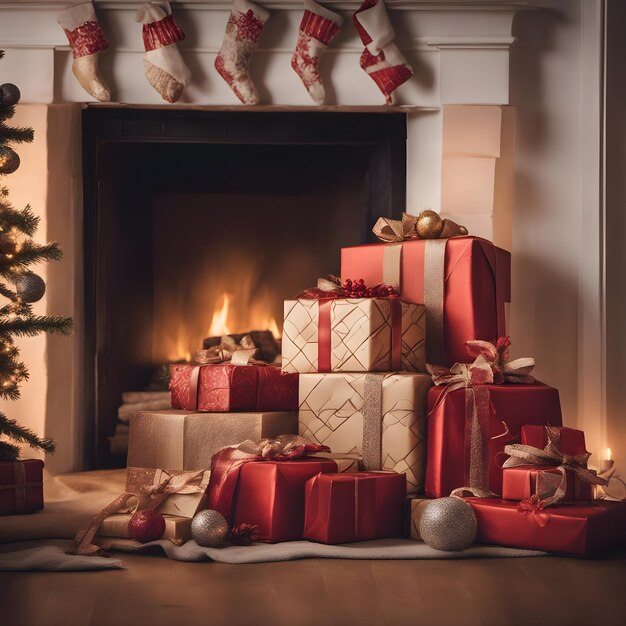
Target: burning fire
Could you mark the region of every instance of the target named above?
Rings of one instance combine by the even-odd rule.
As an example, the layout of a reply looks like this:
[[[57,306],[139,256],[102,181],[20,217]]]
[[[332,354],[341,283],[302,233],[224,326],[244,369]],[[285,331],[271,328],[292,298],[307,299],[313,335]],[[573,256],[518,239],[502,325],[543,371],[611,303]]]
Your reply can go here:
[[[224,293],[222,297],[223,303],[221,309],[214,312],[208,332],[208,336],[221,336],[231,334],[228,324],[228,317],[230,301],[228,294]]]

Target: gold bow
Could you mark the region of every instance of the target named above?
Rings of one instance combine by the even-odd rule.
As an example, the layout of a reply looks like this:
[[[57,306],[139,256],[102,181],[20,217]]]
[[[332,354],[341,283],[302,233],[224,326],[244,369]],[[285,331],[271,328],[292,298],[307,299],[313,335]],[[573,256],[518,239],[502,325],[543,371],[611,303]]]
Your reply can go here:
[[[427,371],[432,377],[433,382],[436,386],[447,385],[445,393],[450,393],[458,389],[465,388],[469,388],[475,385],[490,384],[494,382],[492,366],[482,355],[478,355],[473,364],[461,363],[455,363],[450,369],[440,366],[428,364],[426,366]]]
[[[371,231],[382,241],[389,243],[398,243],[418,239],[444,239],[456,236],[468,234],[467,228],[458,224],[451,220],[439,218],[434,212],[428,212],[434,215],[429,215],[427,219],[432,220],[434,216],[441,227],[436,234],[434,233],[427,234],[424,230],[420,236],[419,231],[419,222],[423,215],[414,215],[404,212],[400,221],[385,217],[379,217]]]
[[[509,337],[500,337],[495,344],[487,341],[479,340],[474,340],[466,341],[466,348],[470,356],[477,357],[482,356],[489,362],[494,371],[494,383],[500,383],[505,382],[525,384],[532,384],[536,382],[534,377],[530,375],[535,365],[535,359],[532,357],[524,357],[512,360],[509,360],[509,348],[511,344]]]
[[[541,502],[544,508],[562,500],[566,494],[567,484],[566,470],[572,470],[579,479],[591,484],[606,485],[607,481],[588,468],[587,463],[590,456],[589,452],[576,455],[570,455],[563,452],[561,448],[560,431],[557,427],[546,426],[548,441],[544,449],[537,448],[523,444],[512,444],[505,446],[504,452],[510,456],[503,465],[503,469],[525,465],[537,465],[557,468],[561,474],[558,481],[547,476],[543,477],[544,482],[536,485],[537,497]]]

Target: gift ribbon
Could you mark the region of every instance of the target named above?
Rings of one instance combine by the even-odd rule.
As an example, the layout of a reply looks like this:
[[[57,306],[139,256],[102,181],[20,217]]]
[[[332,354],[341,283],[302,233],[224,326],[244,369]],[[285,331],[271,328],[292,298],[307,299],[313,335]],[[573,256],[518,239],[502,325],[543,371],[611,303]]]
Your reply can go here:
[[[257,441],[247,440],[235,446],[229,446],[222,449],[213,456],[211,462],[211,474],[209,484],[208,508],[220,512],[229,522],[232,517],[232,507],[241,468],[248,462],[273,461],[290,461],[320,452],[331,452],[328,446],[311,442],[298,435],[282,435],[274,439],[262,439]]]
[[[26,510],[26,490],[30,488],[39,488],[43,487],[43,482],[26,482],[25,464],[19,461],[13,462],[14,474],[14,484],[10,485],[0,485],[0,490],[15,490],[15,514],[24,513]]]
[[[586,452],[578,455],[570,455],[563,452],[561,442],[561,433],[559,427],[545,426],[548,440],[544,449],[522,444],[512,444],[505,446],[504,452],[510,456],[503,465],[503,469],[525,465],[540,465],[554,467],[561,473],[561,479],[553,494],[548,495],[549,492],[540,493],[536,494],[544,507],[552,505],[562,500],[566,494],[567,484],[567,477],[566,470],[571,470],[581,480],[591,484],[606,485],[607,481],[588,468],[587,463],[590,453]]]
[[[193,481],[201,480],[205,470],[194,472],[186,472],[175,475],[170,475],[166,472],[162,473],[163,479],[158,485],[142,486],[137,493],[125,491],[106,506],[91,520],[89,524],[78,531],[74,540],[74,546],[66,552],[67,554],[89,556],[110,556],[108,551],[109,546],[96,546],[93,542],[94,537],[103,521],[112,514],[128,507],[128,503],[131,498],[136,498],[137,502],[133,509],[133,515],[137,510],[154,509],[161,505],[169,495],[177,493],[197,493]],[[141,497],[143,493],[145,497]]]
[[[363,418],[362,457],[363,468],[367,471],[382,469],[382,449],[383,407],[382,403],[383,397],[383,382],[386,374],[366,374],[364,382],[364,399],[362,412]]]

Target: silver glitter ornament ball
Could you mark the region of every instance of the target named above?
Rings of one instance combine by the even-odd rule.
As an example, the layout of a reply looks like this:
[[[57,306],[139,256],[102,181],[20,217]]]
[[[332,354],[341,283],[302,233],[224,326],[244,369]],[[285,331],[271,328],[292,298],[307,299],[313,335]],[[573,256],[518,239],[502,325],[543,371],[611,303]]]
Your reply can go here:
[[[226,520],[219,512],[212,510],[204,510],[197,513],[192,520],[191,529],[191,533],[192,537],[200,546],[217,548],[223,546],[228,536],[229,530],[229,526]]]
[[[32,272],[28,272],[21,275],[16,282],[16,293],[24,302],[33,303],[39,301],[45,293],[46,286],[44,280],[36,274]]]
[[[421,517],[419,529],[420,535],[426,544],[438,550],[453,551],[464,550],[472,544],[476,536],[477,528],[477,522],[475,514],[472,508],[467,502],[455,497],[445,497],[433,501],[426,506]]]

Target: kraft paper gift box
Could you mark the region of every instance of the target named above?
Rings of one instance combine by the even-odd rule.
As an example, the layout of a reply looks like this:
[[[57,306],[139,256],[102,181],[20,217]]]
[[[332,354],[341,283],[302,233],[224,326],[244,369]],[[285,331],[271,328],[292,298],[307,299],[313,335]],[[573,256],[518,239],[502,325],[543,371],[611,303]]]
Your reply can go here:
[[[316,372],[425,371],[425,310],[423,306],[402,302],[396,298],[367,298],[305,299],[285,300],[282,345],[282,366],[284,372]]]
[[[159,513],[191,518],[200,510],[206,508],[207,496],[207,490],[210,478],[210,471],[206,470],[191,483],[194,493],[171,493],[158,508]],[[148,468],[127,467],[126,492],[141,494],[144,488],[161,484],[171,477],[182,474],[184,470],[168,470]]]
[[[111,515],[103,521],[97,532],[97,537],[102,538],[106,537],[125,538],[132,538],[128,527],[132,514],[129,513]],[[177,543],[182,543],[191,539],[191,526],[192,518],[165,514],[165,531],[162,538],[171,540]]]
[[[510,302],[510,253],[481,238],[468,236],[436,240],[414,240],[397,243],[368,244],[341,249],[341,280],[362,278],[368,286],[383,282],[398,287],[401,301],[426,305],[426,354],[428,363],[447,366],[467,361],[466,341],[472,339],[492,340],[505,334],[505,302]]]
[[[297,411],[298,401],[298,375],[283,373],[278,366],[234,365],[230,363],[219,363],[202,365],[192,364],[170,364],[170,387],[172,408],[203,412],[282,411]]]
[[[0,462],[0,515],[22,514],[34,512],[44,508],[43,489],[43,472],[44,462],[38,459],[29,459],[14,461]]]
[[[264,438],[274,438],[283,434],[297,434],[298,424],[298,412],[199,413],[179,410],[164,410],[159,411],[135,413],[130,420],[128,466],[133,467],[186,470],[210,469],[212,456],[224,446],[237,444],[247,439],[256,440]]]
[[[516,467],[504,468],[503,475],[502,499],[522,501],[536,495],[544,499],[554,494],[562,479],[562,475],[558,468],[544,465],[521,465]],[[565,472],[567,484],[565,494],[562,499],[564,502],[575,501],[588,501],[593,500],[594,485],[579,478],[574,471],[566,468]]]
[[[404,513],[406,493],[405,475],[392,472],[358,472],[338,474],[319,474],[308,480],[305,487],[305,516],[303,538],[327,544],[338,544],[402,536],[404,528]]]
[[[291,461],[267,461],[246,463],[241,467],[233,506],[232,521],[233,526],[243,523],[255,524],[259,525],[259,541],[272,543],[302,539],[304,516],[305,483],[310,478],[320,473],[337,473],[337,464],[330,459],[305,458]]]
[[[502,464],[505,459],[504,446],[511,443],[518,443],[522,427],[528,424],[561,426],[562,420],[558,390],[540,383],[530,385],[505,383],[497,385],[479,385],[474,388],[478,394],[480,389],[489,391],[488,414],[480,429],[480,436],[484,449],[480,457],[485,466],[483,470],[487,478],[485,486],[498,495],[502,494]],[[467,414],[466,391],[461,389],[448,393],[442,398],[445,387],[432,387],[428,395],[428,453],[426,470],[425,493],[427,497],[435,498],[449,496],[454,489],[470,486],[471,465],[473,459],[471,442],[472,416]]]
[[[556,505],[547,507],[542,510],[527,508],[515,501],[486,498],[466,498],[476,514],[478,525],[476,542],[525,549],[532,549],[578,556],[591,556],[610,548],[617,548],[626,545],[626,503],[600,500],[584,505]]]
[[[387,470],[406,474],[408,492],[416,492],[422,489],[424,480],[425,446],[425,413],[427,392],[431,385],[430,377],[423,374],[395,373],[342,374],[337,373],[300,374],[300,389],[299,432],[306,438],[328,446],[333,452],[355,454],[363,457],[363,470]]]

